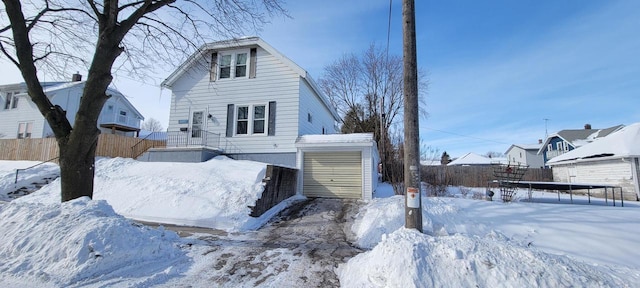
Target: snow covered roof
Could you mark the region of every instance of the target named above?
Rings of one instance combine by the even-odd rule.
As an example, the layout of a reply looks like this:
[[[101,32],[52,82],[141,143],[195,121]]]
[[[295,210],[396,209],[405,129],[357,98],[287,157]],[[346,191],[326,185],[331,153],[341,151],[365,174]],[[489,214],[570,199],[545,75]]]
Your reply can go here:
[[[296,147],[301,147],[313,145],[322,144],[329,146],[350,144],[354,146],[370,146],[375,144],[374,138],[372,133],[352,133],[350,134],[333,134],[311,135],[304,135],[297,138],[295,143]]]
[[[600,129],[568,129],[559,131],[548,136],[542,146],[539,148],[538,153],[542,153],[544,149],[549,143],[552,138],[557,137],[561,138],[564,141],[571,144],[575,148],[582,146],[593,141],[598,138],[604,137],[624,127],[624,125],[617,125],[608,128]]]
[[[586,161],[599,159],[604,157],[609,158],[635,157],[640,156],[640,123],[634,123],[610,134],[605,137],[599,138],[592,142],[566,153],[553,158],[546,162],[550,165],[555,164],[562,164],[582,160]]]
[[[502,164],[508,164],[507,159],[503,158],[490,158],[476,154],[471,152],[464,155],[447,164],[447,166],[475,165],[481,165]]]
[[[442,165],[440,159],[430,159],[426,160],[421,160],[420,163],[421,165],[426,166],[438,166]]]
[[[534,151],[538,151],[542,146],[542,144],[541,143],[538,143],[534,144],[513,144],[509,147],[505,153],[506,154],[508,154],[511,149],[518,147],[516,148],[520,148],[524,150]]]

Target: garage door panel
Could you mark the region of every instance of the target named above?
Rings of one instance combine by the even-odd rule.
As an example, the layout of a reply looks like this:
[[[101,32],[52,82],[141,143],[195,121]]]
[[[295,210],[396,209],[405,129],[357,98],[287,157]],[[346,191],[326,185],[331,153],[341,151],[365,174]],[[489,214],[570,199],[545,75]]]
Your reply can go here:
[[[308,197],[314,197],[337,198],[348,198],[357,199],[361,198],[360,187],[351,187],[341,186],[343,187],[320,185],[305,185],[305,192],[304,194]]]
[[[306,196],[313,197],[353,198],[361,198],[362,180],[361,151],[341,152],[306,152],[304,158],[303,192]]]

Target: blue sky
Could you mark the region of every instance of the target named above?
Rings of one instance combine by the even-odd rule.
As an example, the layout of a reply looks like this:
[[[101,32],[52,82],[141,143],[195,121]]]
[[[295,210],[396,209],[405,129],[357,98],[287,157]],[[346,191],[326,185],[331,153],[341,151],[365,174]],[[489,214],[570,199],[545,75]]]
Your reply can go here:
[[[530,144],[545,136],[545,118],[549,134],[564,129],[580,129],[588,122],[595,128],[640,122],[640,1],[539,0],[499,1],[432,1],[416,0],[418,66],[427,73],[430,85],[426,97],[428,117],[420,120],[422,144],[457,157],[469,152],[484,154],[489,151],[505,152],[511,144]],[[386,46],[389,5],[388,0],[318,1],[289,1],[285,4],[293,19],[276,18],[259,33],[262,38],[309,72],[316,79],[321,78],[324,67],[346,53],[362,53],[371,43]],[[165,71],[143,83],[136,82],[117,74],[114,85],[132,100],[146,118],[157,118],[167,127],[170,93],[159,89],[159,84],[171,71]],[[402,50],[401,0],[393,0],[390,53],[400,55]],[[7,62],[0,61],[1,84],[20,82],[17,74]]]

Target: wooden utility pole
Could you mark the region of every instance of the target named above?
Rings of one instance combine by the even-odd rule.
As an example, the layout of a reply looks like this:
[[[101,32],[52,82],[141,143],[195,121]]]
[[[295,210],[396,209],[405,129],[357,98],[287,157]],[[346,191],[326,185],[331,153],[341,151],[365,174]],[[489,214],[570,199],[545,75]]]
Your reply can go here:
[[[403,60],[404,104],[404,185],[406,190],[405,197],[405,227],[422,232],[422,215],[419,152],[419,127],[417,63],[415,20],[415,7],[414,0],[403,0]]]

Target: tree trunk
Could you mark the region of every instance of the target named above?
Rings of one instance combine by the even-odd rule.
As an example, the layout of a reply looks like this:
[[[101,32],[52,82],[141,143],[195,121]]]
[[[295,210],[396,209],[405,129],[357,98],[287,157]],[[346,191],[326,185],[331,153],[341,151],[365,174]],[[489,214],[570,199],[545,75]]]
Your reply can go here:
[[[95,166],[95,155],[99,133],[97,128],[92,131],[87,132],[82,135],[78,136],[78,130],[74,130],[69,137],[69,141],[59,141],[59,159],[61,182],[61,201],[63,202],[86,196],[93,198],[93,193]]]

